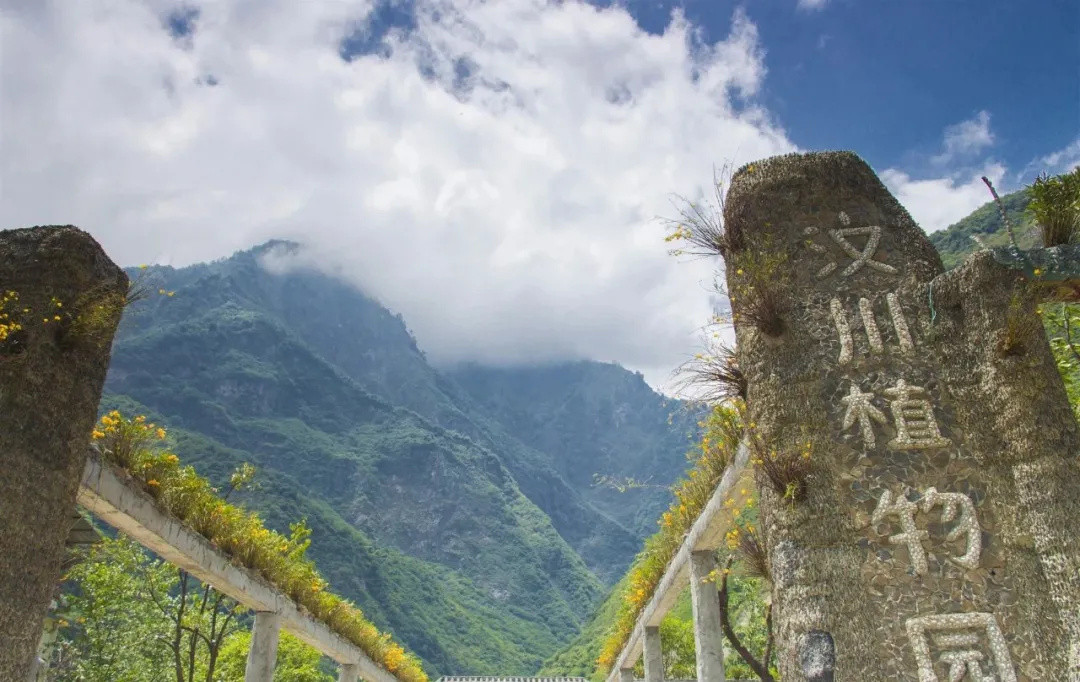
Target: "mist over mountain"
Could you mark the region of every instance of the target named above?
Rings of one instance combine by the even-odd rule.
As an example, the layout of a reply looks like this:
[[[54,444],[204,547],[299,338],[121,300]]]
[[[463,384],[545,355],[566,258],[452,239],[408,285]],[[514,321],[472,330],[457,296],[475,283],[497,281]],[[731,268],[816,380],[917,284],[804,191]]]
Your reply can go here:
[[[665,487],[682,471],[697,415],[685,405],[656,394],[639,375],[612,364],[584,362],[511,369],[471,365],[439,370],[429,363],[402,319],[346,282],[290,261],[300,248],[288,242],[272,242],[220,261],[182,268],[154,267],[130,272],[150,290],[176,292],[171,296],[153,295],[128,309],[117,336],[103,407],[146,413],[170,427],[182,457],[219,482],[242,460],[258,466],[261,485],[244,499],[278,529],[305,516],[315,531],[311,554],[335,590],[356,601],[377,624],[390,630],[438,673],[530,673],[576,633],[608,586],[625,570],[669,495]],[[596,483],[597,476],[636,483],[623,492]]]

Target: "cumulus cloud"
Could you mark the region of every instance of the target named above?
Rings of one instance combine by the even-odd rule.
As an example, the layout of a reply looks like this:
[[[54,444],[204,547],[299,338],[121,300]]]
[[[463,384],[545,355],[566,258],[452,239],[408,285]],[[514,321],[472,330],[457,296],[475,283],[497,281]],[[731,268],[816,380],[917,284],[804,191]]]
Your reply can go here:
[[[403,315],[432,360],[513,364],[584,358],[622,362],[658,385],[697,344],[696,331],[709,315],[713,262],[678,263],[667,256],[657,215],[671,215],[669,196],[706,194],[713,164],[742,162],[794,149],[784,132],[754,100],[766,72],[756,26],[736,10],[727,37],[710,44],[678,13],[662,35],[647,35],[620,7],[602,9],[580,2],[444,0],[423,3],[409,30],[390,32],[381,54],[342,60],[340,42],[365,24],[373,3],[366,0],[323,2],[223,0],[201,5],[181,36],[169,20],[185,6],[166,0],[117,0],[108,4],[46,1],[17,3],[2,14],[0,215],[5,226],[71,222],[86,228],[122,263],[159,262],[180,265],[222,256],[276,236],[306,242],[322,267],[341,274]]]
[[[802,10],[811,11],[821,10],[825,7],[829,0],[797,0],[797,7]]]
[[[1025,167],[1021,174],[1022,177],[1039,174],[1044,172],[1053,175],[1069,172],[1080,165],[1080,138],[1077,138],[1063,148],[1034,160]],[[1028,177],[1027,182],[1032,178]]]
[[[943,152],[933,158],[935,162],[944,164],[976,154],[993,145],[996,139],[990,128],[990,115],[986,110],[982,110],[972,118],[950,126],[945,129],[943,139]]]
[[[902,204],[906,207],[917,223],[928,233],[945,228],[963,218],[980,206],[991,200],[991,196],[981,177],[986,175],[997,187],[1005,175],[1006,168],[998,163],[991,163],[977,171],[953,177],[940,177],[918,180],[897,169],[887,169],[881,173],[881,179]]]

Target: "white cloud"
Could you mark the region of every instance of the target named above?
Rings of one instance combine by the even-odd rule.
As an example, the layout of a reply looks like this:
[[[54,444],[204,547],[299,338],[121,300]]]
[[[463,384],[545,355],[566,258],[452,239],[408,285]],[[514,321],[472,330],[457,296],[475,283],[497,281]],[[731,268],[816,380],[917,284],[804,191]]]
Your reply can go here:
[[[823,9],[829,0],[797,0],[797,5],[798,9],[810,11],[815,11]]]
[[[935,162],[944,164],[976,154],[993,145],[995,138],[990,128],[990,115],[985,109],[972,118],[950,126],[945,129],[943,139],[943,150],[941,154],[933,158]]]
[[[997,163],[990,163],[980,170],[957,177],[942,177],[918,180],[912,178],[905,172],[895,169],[887,169],[881,173],[882,181],[911,214],[917,223],[928,233],[942,229],[956,222],[992,199],[988,189],[980,178],[985,175],[1000,189],[999,183],[1005,175],[1005,167]]]
[[[1065,147],[1061,149],[1036,159],[1027,165],[1020,175],[1026,177],[1025,182],[1030,182],[1033,178],[1028,176],[1038,175],[1044,172],[1053,175],[1070,172],[1080,164],[1080,138],[1077,138]]]
[[[644,34],[623,9],[536,0],[426,2],[414,33],[392,37],[392,56],[343,62],[337,55],[338,40],[363,21],[371,2],[223,1],[202,5],[195,34],[177,43],[161,27],[173,5],[165,0],[117,0],[107,3],[24,2],[0,14],[1,63],[0,218],[5,226],[72,222],[91,231],[118,263],[166,262],[178,265],[219,257],[275,236],[307,241],[329,269],[338,270],[403,315],[432,359],[516,363],[584,357],[617,361],[643,371],[655,385],[697,345],[697,331],[710,312],[708,286],[715,263],[678,264],[666,255],[662,228],[652,218],[671,213],[669,194],[700,195],[715,163],[749,161],[795,148],[753,98],[766,74],[756,27],[741,11],[734,14],[730,35],[715,44],[702,44],[695,29],[677,14],[663,35]],[[455,64],[469,63],[468,77],[455,81]]]

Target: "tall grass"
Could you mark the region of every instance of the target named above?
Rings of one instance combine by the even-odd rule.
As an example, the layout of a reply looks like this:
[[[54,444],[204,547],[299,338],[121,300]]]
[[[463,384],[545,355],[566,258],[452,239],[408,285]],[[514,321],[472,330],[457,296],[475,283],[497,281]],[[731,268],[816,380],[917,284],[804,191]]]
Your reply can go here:
[[[636,558],[630,570],[615,622],[604,642],[597,663],[602,672],[608,672],[628,640],[639,615],[652,596],[669,563],[678,551],[686,534],[709,500],[729,464],[733,461],[742,433],[741,421],[737,409],[726,404],[713,407],[707,418],[701,423],[704,433],[700,444],[690,455],[694,464],[685,477],[673,486],[674,500],[659,521],[660,530],[647,539],[643,550]]]
[[[92,434],[93,445],[104,460],[125,470],[154,498],[162,511],[178,519],[228,555],[236,563],[256,572],[331,629],[360,648],[375,662],[404,682],[428,682],[418,659],[369,622],[358,607],[327,590],[328,585],[306,554],[310,541],[310,530],[303,521],[292,525],[288,536],[266,528],[258,515],[225,501],[204,477],[199,476],[191,466],[180,466],[179,457],[163,448],[166,432],[140,416],[129,419],[116,410],[102,417]]]

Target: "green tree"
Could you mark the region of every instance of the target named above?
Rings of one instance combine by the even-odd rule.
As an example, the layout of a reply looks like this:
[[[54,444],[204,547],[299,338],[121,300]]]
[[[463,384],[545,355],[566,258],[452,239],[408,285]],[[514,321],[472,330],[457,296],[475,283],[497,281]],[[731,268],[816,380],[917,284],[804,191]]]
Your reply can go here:
[[[59,616],[64,629],[53,666],[53,679],[92,682],[166,682],[173,655],[168,647],[169,620],[149,596],[150,584],[166,593],[176,587],[176,571],[166,563],[152,560],[134,541],[122,536],[114,540],[106,538],[91,548],[85,559],[74,567],[67,576],[74,588],[63,599],[64,607]]]
[[[69,585],[60,617],[63,630],[51,667],[53,680],[89,682],[214,682],[219,651],[239,628],[237,617],[245,608],[181,570],[152,557],[135,542],[122,535],[114,539],[104,538],[90,549],[85,558],[68,573]]]
[[[287,633],[282,632],[279,640],[273,682],[333,682],[334,677],[320,669],[321,653]],[[243,682],[246,660],[250,646],[251,632],[243,631],[232,637],[222,650],[219,660],[218,673],[215,679],[221,682]]]

